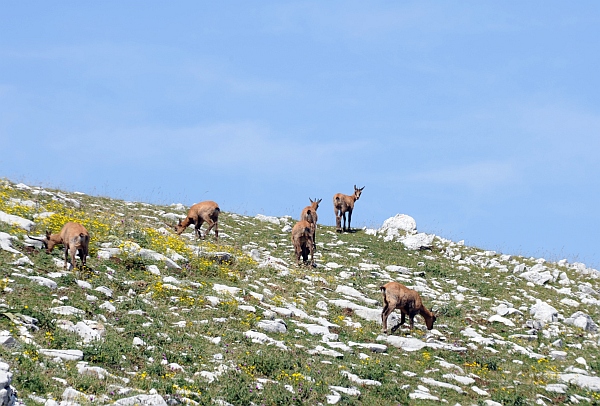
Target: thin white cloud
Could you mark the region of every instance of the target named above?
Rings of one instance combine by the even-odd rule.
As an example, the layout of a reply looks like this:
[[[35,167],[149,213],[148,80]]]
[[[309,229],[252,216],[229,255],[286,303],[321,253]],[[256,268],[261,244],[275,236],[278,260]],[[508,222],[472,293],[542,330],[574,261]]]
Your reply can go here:
[[[319,170],[336,166],[349,154],[361,151],[369,144],[368,140],[345,142],[322,141],[305,137],[284,137],[259,124],[248,122],[241,123],[222,123],[178,129],[136,128],[128,128],[110,132],[102,131],[68,136],[67,144],[78,142],[93,153],[90,159],[114,165],[128,165],[132,163],[140,167],[158,164],[162,165],[218,168],[222,170],[242,170],[254,173],[269,172],[279,172],[283,173],[300,168]]]
[[[476,192],[487,191],[518,181],[518,171],[512,163],[508,162],[490,161],[453,166],[440,168],[409,174],[404,178],[409,181],[434,183],[452,186],[459,186],[464,187]]]

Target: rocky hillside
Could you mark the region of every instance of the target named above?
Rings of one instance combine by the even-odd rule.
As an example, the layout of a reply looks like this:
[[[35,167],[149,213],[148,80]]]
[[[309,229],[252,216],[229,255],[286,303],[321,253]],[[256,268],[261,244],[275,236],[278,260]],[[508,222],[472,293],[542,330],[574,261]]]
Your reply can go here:
[[[25,404],[62,405],[113,404],[176,405],[181,404],[254,405],[332,404],[381,405],[414,404],[507,405],[581,403],[600,403],[600,371],[598,323],[600,313],[599,272],[582,264],[523,257],[482,250],[418,231],[413,219],[403,214],[391,218],[379,229],[337,234],[331,226],[317,229],[317,267],[296,267],[290,236],[293,217],[244,216],[223,211],[220,218],[220,241],[195,239],[192,227],[179,237],[166,227],[184,216],[187,208],[180,204],[159,206],[15,184],[5,180],[0,185],[0,405]],[[379,286],[394,279],[420,292],[425,304],[439,314],[433,330],[427,331],[420,315],[412,332],[405,325],[389,335],[381,334],[381,297]],[[66,221],[79,221],[92,235],[87,269],[65,270],[62,249],[47,254],[28,235],[41,237],[47,228],[57,233]],[[400,316],[392,314],[389,325],[397,324]]]

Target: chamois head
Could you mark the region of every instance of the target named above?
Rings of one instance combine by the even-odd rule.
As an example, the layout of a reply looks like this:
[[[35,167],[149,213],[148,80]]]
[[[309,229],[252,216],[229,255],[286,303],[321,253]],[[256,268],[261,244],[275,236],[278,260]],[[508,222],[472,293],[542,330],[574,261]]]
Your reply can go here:
[[[186,219],[182,221],[180,218],[177,225],[172,226],[175,232],[179,235],[181,235],[186,228],[188,227],[191,222],[190,223],[189,218],[186,218]]]
[[[354,187],[354,199],[355,201],[359,199],[361,195],[363,188],[364,190],[364,186],[361,188],[357,188],[355,184]]]
[[[47,250],[48,253],[50,253],[56,244],[56,243],[51,240],[52,235],[50,231],[48,229],[46,232],[46,237],[42,239],[40,238],[33,237],[28,234],[27,235],[30,239],[41,242],[43,244],[43,248]]]
[[[318,199],[318,201],[315,197],[315,200],[312,200],[310,197],[309,199],[314,210],[317,210],[322,199]]]
[[[436,321],[437,317],[435,313],[433,312],[428,312],[431,313],[427,315],[423,313],[421,313],[424,318],[426,326],[428,330],[432,330],[433,328],[434,322]]]

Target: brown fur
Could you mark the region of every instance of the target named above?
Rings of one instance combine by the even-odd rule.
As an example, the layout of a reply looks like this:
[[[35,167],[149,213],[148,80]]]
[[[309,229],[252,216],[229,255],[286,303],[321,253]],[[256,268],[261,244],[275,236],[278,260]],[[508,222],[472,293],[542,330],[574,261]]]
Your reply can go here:
[[[354,184],[354,194],[350,196],[339,193],[335,194],[333,198],[334,211],[336,218],[336,232],[351,231],[351,217],[355,202],[360,198],[362,191],[365,187],[358,188]],[[348,227],[346,230],[346,212],[348,215]],[[342,227],[341,220],[343,217],[343,229]]]
[[[217,203],[213,201],[203,201],[192,206],[189,210],[186,218],[182,221],[180,219],[178,224],[174,226],[175,232],[179,235],[191,224],[195,224],[195,232],[198,238],[205,238],[214,226],[215,238],[218,242],[218,218],[220,211],[220,209]],[[209,225],[203,237],[201,236],[200,229],[201,225],[205,222]]]
[[[384,306],[382,312],[382,331],[387,334],[387,320],[390,314],[396,309],[401,310],[401,320],[398,327],[404,324],[406,315],[409,315],[410,329],[414,327],[414,318],[418,313],[424,318],[428,330],[432,329],[436,318],[435,314],[427,309],[422,303],[419,293],[397,282],[390,282],[380,287],[383,295]]]
[[[298,266],[300,263],[300,259],[301,255],[305,265],[308,261],[308,256],[310,253],[310,265],[314,265],[314,247],[313,236],[315,232],[315,223],[313,222],[312,211],[308,210],[306,214],[306,220],[299,220],[294,226],[292,230],[292,241],[295,251]]]
[[[312,214],[312,221],[314,224],[313,243],[316,250],[316,228],[318,219],[317,210],[322,199],[315,199],[314,201],[310,198],[311,205],[304,208],[301,213],[300,220],[304,220],[308,221],[307,217],[307,213],[310,211]]]
[[[64,268],[67,269],[69,249],[71,252],[71,262],[74,269],[76,265],[75,255],[78,254],[82,263],[82,267],[86,267],[86,261],[89,251],[89,234],[85,227],[80,224],[73,222],[67,222],[62,228],[59,234],[51,234],[49,230],[46,233],[46,238],[40,239],[29,237],[35,240],[41,241],[46,249],[47,253],[51,253],[55,246],[59,244],[64,244],[65,261]]]

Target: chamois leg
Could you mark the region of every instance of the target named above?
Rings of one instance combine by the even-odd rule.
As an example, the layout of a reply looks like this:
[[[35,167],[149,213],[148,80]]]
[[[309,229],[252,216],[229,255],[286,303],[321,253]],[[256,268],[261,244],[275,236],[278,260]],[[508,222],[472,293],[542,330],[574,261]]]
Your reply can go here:
[[[65,256],[64,270],[68,270],[68,253],[69,255],[68,249],[68,245],[65,244],[64,250]]]
[[[81,260],[82,266],[82,270],[85,266],[85,262],[86,262],[85,256],[86,256],[83,248],[81,248],[77,250],[78,255]]]
[[[395,306],[390,304],[387,300],[383,299],[385,300],[385,305],[384,310],[382,313],[382,318],[383,330],[387,335],[387,322],[388,318],[393,311],[394,311],[396,307]]]
[[[300,246],[295,246],[295,252],[297,260],[297,265],[300,266],[300,258],[302,254],[302,247]]]
[[[196,222],[195,231],[196,229],[197,238],[202,239],[204,239],[207,233],[206,232],[204,236],[203,237],[201,231],[201,227],[204,222],[202,219],[200,219]]]
[[[382,332],[387,334],[387,318],[388,314],[389,306],[388,302],[386,301],[383,308],[382,313]]]
[[[414,318],[416,314],[415,314],[411,312],[409,315],[409,320],[410,330],[412,330],[414,326]]]
[[[350,232],[351,232],[351,222],[352,210],[348,210],[348,227],[347,231]]]
[[[301,250],[302,251],[301,253],[302,257],[303,265],[306,265],[308,261],[308,249],[306,245],[302,245]]]
[[[217,222],[215,222],[211,220],[207,220],[208,229],[205,231],[205,238],[207,237],[210,231],[214,226],[215,232],[215,238],[218,242],[218,227]]]
[[[405,313],[401,312],[401,317],[400,321],[399,326],[402,326],[405,322]]]
[[[336,209],[333,211],[335,212],[336,220],[336,231],[341,233],[342,232],[341,223],[341,215],[342,217],[341,211],[340,211]]]

